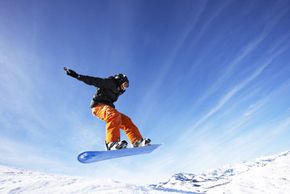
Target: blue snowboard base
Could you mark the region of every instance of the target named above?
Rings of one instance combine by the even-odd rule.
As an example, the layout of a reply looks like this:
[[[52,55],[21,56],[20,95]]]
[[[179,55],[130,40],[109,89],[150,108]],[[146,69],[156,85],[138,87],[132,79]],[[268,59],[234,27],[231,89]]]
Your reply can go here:
[[[128,148],[119,150],[101,151],[87,151],[82,153],[78,155],[78,158],[79,162],[84,163],[89,163],[101,161],[111,159],[117,158],[134,155],[145,154],[150,153],[161,145],[162,144],[150,144],[152,145],[142,147],[132,148]]]

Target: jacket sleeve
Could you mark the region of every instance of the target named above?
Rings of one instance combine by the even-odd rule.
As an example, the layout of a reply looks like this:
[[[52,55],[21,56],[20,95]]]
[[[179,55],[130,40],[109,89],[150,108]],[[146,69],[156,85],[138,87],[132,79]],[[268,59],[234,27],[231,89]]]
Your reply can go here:
[[[99,88],[106,88],[110,89],[115,87],[114,86],[113,80],[109,79],[105,79],[96,77],[87,76],[83,75],[79,75],[77,79],[84,82],[85,83],[89,85],[92,85]]]

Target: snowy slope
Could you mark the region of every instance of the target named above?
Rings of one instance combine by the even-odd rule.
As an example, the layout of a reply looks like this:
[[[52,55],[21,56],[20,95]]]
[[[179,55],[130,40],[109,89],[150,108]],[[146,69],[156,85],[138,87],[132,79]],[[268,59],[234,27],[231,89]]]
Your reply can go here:
[[[19,193],[28,194],[74,194],[109,193],[117,194],[122,193],[126,194],[151,193],[196,193],[223,194],[265,194],[269,193],[290,194],[290,152],[284,152],[284,153],[268,157],[261,158],[251,162],[246,162],[236,165],[229,165],[224,167],[198,174],[180,173],[173,176],[167,182],[154,185],[148,185],[140,186],[118,182],[111,180],[98,180],[90,178],[84,178],[50,174],[16,169],[0,166],[0,194],[15,194]]]
[[[157,189],[162,190],[173,190],[191,193],[213,193],[222,194],[220,193],[231,194],[272,194],[276,193],[285,194],[290,194],[290,152],[285,152],[278,155],[260,158],[252,162],[246,162],[236,165],[229,165],[219,169],[211,170],[201,174],[196,175],[194,174],[183,173],[175,174],[169,181],[152,186]]]
[[[135,193],[133,194],[154,193],[163,193],[165,192],[153,190],[148,186],[138,186],[119,182],[111,180],[100,180],[84,178],[58,175],[36,172],[29,171],[16,169],[0,166],[0,194],[16,194],[20,193],[23,194],[97,194],[95,193],[117,194],[121,193],[126,194]]]

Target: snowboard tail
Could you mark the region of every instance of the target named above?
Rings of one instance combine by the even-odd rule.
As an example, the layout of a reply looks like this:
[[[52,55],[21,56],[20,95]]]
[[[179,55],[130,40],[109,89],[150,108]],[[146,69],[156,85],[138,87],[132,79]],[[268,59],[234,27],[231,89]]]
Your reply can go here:
[[[150,144],[152,145],[141,147],[131,148],[127,148],[118,150],[100,151],[86,151],[78,155],[78,158],[79,162],[84,163],[90,163],[102,161],[111,159],[129,156],[136,155],[145,154],[150,153],[160,146],[162,144]]]

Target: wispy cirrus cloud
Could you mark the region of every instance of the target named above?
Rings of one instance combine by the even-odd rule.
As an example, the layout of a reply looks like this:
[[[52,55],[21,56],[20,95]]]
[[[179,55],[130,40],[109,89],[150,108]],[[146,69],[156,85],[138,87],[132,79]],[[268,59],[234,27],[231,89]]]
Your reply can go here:
[[[255,62],[253,66],[259,65],[256,70],[251,73],[251,74],[228,91],[218,100],[217,104],[210,109],[200,120],[195,123],[194,128],[196,128],[201,124],[203,123],[214,114],[216,113],[239,92],[246,87],[259,76],[260,76],[267,67],[270,66],[273,61],[282,54],[289,48],[288,45],[285,45],[285,41],[289,39],[289,35],[288,35],[284,37],[277,43],[271,48],[266,53],[265,57]],[[224,76],[223,76],[206,94],[199,99],[197,103],[201,103],[203,101],[215,91],[216,91],[218,87],[221,83],[225,83]],[[236,65],[237,59],[232,62]],[[242,61],[241,62],[239,57],[239,63],[243,62]],[[225,73],[228,74],[229,70]],[[225,76],[229,78],[229,75]],[[270,55],[268,54],[271,53]],[[230,75],[233,76],[235,75]]]
[[[217,124],[218,120],[211,121],[212,118],[202,123],[198,127],[187,129],[191,131],[176,142],[180,149],[185,151],[177,153],[178,158],[183,158],[183,169],[188,169],[188,171],[196,171],[213,167],[213,165],[222,165],[227,163],[222,158],[231,158],[231,162],[240,161],[252,158],[258,157],[261,151],[269,153],[276,148],[275,144],[278,146],[279,137],[283,136],[287,136],[290,132],[289,116],[286,110],[285,114],[279,113],[279,116],[257,122],[266,112],[271,112],[272,107],[276,107],[274,103],[278,96],[289,95],[290,87],[290,79],[280,85],[265,96],[260,97],[257,101],[254,101],[239,114],[230,118],[228,116],[230,113],[235,114],[235,109],[239,109],[241,108],[238,103],[234,105],[232,110],[226,115],[220,114],[217,116],[221,117],[220,125]],[[196,161],[193,167],[191,167],[191,161]],[[191,147],[190,151],[185,147]],[[175,150],[174,146],[172,149]]]
[[[178,65],[177,59],[184,48],[183,47],[188,44],[189,38],[192,45],[195,42],[200,40],[200,38],[208,28],[213,21],[222,11],[224,9],[228,6],[229,1],[220,5],[220,6],[211,13],[210,18],[203,23],[202,28],[198,30],[198,34],[192,34],[192,31],[196,29],[201,16],[202,16],[208,7],[208,1],[200,1],[199,7],[196,11],[194,19],[190,20],[189,21],[186,26],[182,33],[179,37],[175,47],[172,48],[170,53],[167,56],[162,63],[162,67],[155,78],[154,83],[146,92],[141,102],[137,112],[137,117],[143,117],[142,121],[146,123],[146,119],[153,111],[156,106],[153,102],[156,97],[156,95],[162,86],[166,85],[165,81],[164,81],[166,77],[170,74],[170,72],[174,66]],[[148,102],[151,102],[151,105],[148,105]],[[191,67],[188,68],[191,69]]]
[[[241,50],[233,60],[225,64],[226,68],[216,81],[207,89],[207,92],[200,96],[195,103],[196,106],[202,103],[221,88],[230,78],[234,76],[234,72],[237,68],[243,64],[244,60],[256,51],[258,51],[259,47],[271,32],[275,26],[279,21],[287,12],[289,8],[286,8],[278,14],[274,12],[275,13],[268,14],[266,18],[270,18],[263,29],[261,34],[248,42]],[[263,60],[274,60],[270,58],[272,57],[272,53],[278,54],[285,49],[277,50],[289,39],[289,35],[286,35],[278,41],[269,49],[265,53],[257,62],[252,62],[255,64],[263,63]],[[274,16],[275,17],[269,17]]]

